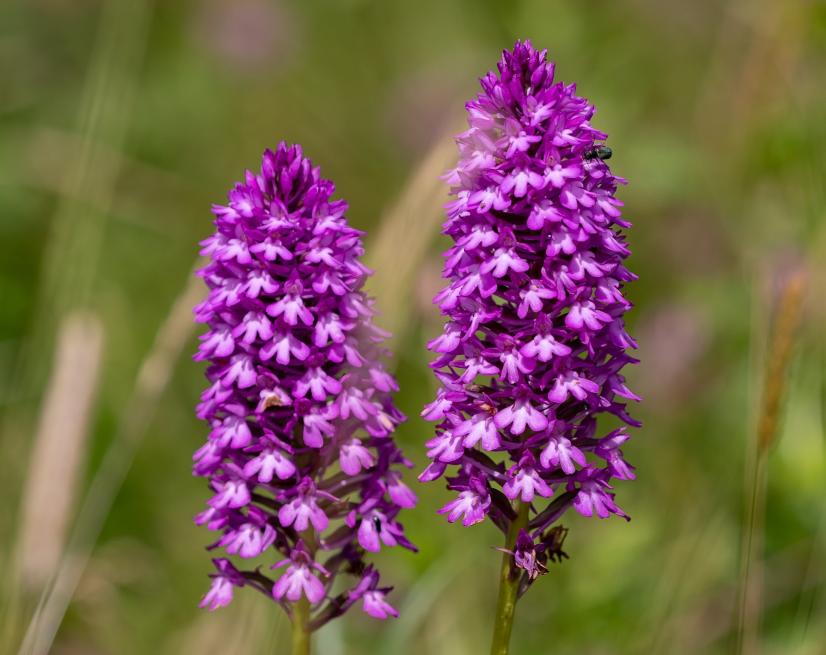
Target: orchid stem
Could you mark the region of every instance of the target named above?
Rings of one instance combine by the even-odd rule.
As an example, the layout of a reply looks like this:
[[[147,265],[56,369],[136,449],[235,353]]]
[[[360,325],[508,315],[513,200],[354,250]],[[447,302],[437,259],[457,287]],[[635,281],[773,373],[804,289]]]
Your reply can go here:
[[[310,655],[311,651],[311,642],[310,631],[308,626],[310,611],[310,604],[307,598],[303,597],[293,605],[292,628],[292,655]]]
[[[510,638],[518,593],[520,575],[513,562],[513,555],[508,552],[503,553],[500,574],[500,582],[491,651],[491,655],[508,655]],[[530,503],[517,502],[517,516],[511,523],[506,537],[505,550],[514,551],[520,530],[527,526]]]

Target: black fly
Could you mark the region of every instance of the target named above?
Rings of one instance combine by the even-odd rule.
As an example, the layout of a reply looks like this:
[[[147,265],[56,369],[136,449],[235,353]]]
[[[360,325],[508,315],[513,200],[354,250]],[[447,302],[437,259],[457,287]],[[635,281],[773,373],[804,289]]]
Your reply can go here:
[[[373,518],[374,528],[375,528],[377,532],[381,532],[382,528],[382,525],[381,520],[378,516],[374,516]]]
[[[600,159],[604,161],[610,159],[612,155],[612,150],[610,147],[603,145],[599,145],[588,151],[582,156],[586,160]]]

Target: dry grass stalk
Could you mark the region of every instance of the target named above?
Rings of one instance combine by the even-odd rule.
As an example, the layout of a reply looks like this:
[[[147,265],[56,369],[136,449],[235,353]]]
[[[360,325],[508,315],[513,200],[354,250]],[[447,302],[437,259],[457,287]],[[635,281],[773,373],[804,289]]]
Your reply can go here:
[[[39,391],[48,369],[54,336],[52,329],[70,312],[87,305],[94,285],[100,248],[104,237],[105,222],[119,175],[119,166],[102,166],[95,144],[104,142],[117,152],[125,141],[140,68],[142,64],[151,9],[150,3],[137,1],[122,3],[103,3],[93,51],[86,74],[74,129],[79,143],[69,158],[63,158],[60,174],[70,192],[60,197],[46,240],[31,330],[17,358],[11,377],[15,382],[16,399],[26,399]],[[25,453],[29,431],[26,409],[15,409],[3,417],[4,452],[8,458],[7,480],[13,489],[21,488],[17,452]],[[8,591],[2,605],[4,626],[0,633],[0,650],[16,640],[15,629],[21,609],[15,581],[6,575],[4,591]],[[88,206],[83,200],[91,196],[99,200],[95,207]]]
[[[188,283],[173,305],[138,373],[132,395],[126,407],[116,433],[86,494],[63,559],[51,586],[45,595],[29,626],[20,654],[45,655],[49,651],[119,489],[130,468],[136,450],[149,425],[174,370],[183,348],[193,332],[192,307],[202,299],[205,290],[200,279],[190,276]]]
[[[778,438],[781,411],[786,394],[788,373],[791,363],[800,320],[807,278],[801,270],[790,276],[782,291],[771,334],[756,431],[755,447],[755,464],[749,487],[749,496],[741,556],[741,574],[739,595],[736,652],[746,655],[757,655],[760,650],[760,631],[764,569],[762,560],[765,519],[765,503],[768,451]]]
[[[757,429],[757,440],[760,453],[764,452],[773,444],[777,437],[782,403],[785,398],[788,380],[788,370],[790,366],[800,320],[806,282],[805,275],[801,272],[797,272],[789,280],[782,293],[774,326],[764,383],[760,414]]]
[[[98,386],[104,339],[103,325],[95,315],[77,311],[67,316],[60,326],[52,371],[42,405],[24,487],[17,550],[17,560],[21,584],[30,591],[39,591],[54,573],[62,553],[79,481],[83,471],[88,433]]]

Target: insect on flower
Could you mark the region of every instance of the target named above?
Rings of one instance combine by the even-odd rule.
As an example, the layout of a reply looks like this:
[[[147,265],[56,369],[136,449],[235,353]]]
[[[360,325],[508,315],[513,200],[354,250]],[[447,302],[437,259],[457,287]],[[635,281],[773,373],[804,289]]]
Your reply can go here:
[[[583,159],[588,160],[598,159],[604,161],[609,160],[612,156],[613,152],[610,147],[603,145],[599,145],[583,154]]]

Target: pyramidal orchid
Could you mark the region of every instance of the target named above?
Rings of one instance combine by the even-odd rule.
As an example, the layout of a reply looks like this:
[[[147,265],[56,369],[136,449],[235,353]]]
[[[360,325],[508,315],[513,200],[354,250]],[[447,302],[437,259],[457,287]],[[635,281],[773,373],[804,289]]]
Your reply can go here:
[[[381,363],[388,353],[380,344],[388,336],[372,324],[372,301],[361,289],[370,272],[358,259],[363,253],[360,232],[347,225],[345,201],[332,199],[334,187],[302,153],[301,147],[282,144],[264,153],[259,173],[250,172],[230,192],[227,206],[214,206],[216,232],[204,242],[202,254],[211,260],[199,273],[210,290],[207,299],[195,308],[196,319],[208,325],[195,359],[207,361],[208,388],[203,393],[196,414],[210,425],[207,442],[195,453],[194,475],[206,477],[212,494],[196,522],[217,533],[210,549],[218,551],[211,587],[200,605],[213,610],[229,603],[238,587],[250,587],[264,593],[286,610],[294,625],[294,653],[309,653],[309,634],[357,603],[372,617],[398,616],[387,600],[376,569],[366,561],[366,555],[394,545],[414,550],[397,518],[401,509],[415,506],[415,496],[401,480],[398,466],[409,466],[391,437],[403,417],[391,400],[397,384]],[[353,580],[345,584],[342,573]]]
[[[623,294],[624,284],[636,278],[622,263],[630,253],[621,229],[626,228],[615,193],[621,183],[605,162],[611,151],[602,144],[607,136],[590,125],[595,108],[575,93],[575,86],[554,81],[554,65],[527,41],[504,53],[497,70],[481,79],[482,93],[467,105],[469,129],[456,138],[461,155],[457,167],[446,175],[454,198],[448,205],[444,231],[454,242],[446,254],[444,276],[449,283],[434,299],[447,319],[443,333],[428,345],[437,356],[431,365],[440,385],[435,399],[422,414],[436,424],[436,435],[428,444],[431,462],[419,478],[427,482],[448,473],[447,485],[456,495],[440,512],[450,521],[469,526],[490,519],[506,536],[492,654],[507,653],[515,603],[551,561],[565,557],[562,546],[566,530],[555,523],[571,507],[583,516],[627,516],[615,503],[611,481],[633,479],[633,469],[623,458],[621,447],[628,438],[625,429],[599,430],[598,416],[611,414],[625,424],[638,425],[626,412],[626,400],[639,400],[626,385],[620,369],[636,360],[627,353],[637,345],[626,332],[623,317],[631,306]]]

